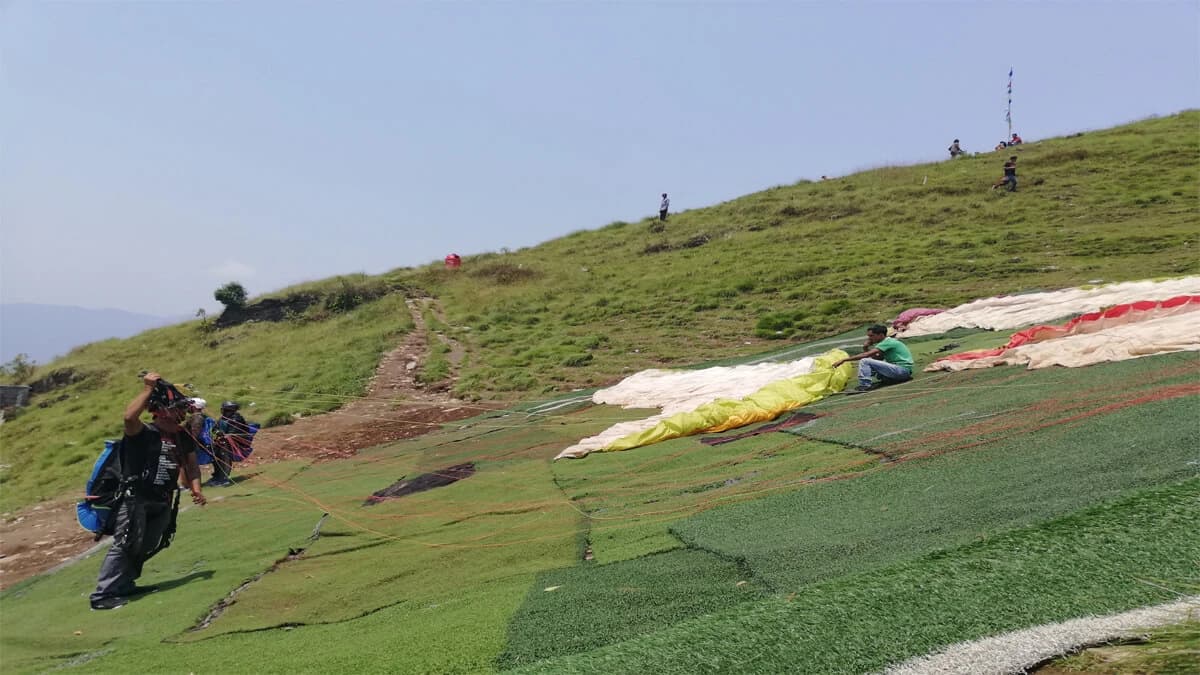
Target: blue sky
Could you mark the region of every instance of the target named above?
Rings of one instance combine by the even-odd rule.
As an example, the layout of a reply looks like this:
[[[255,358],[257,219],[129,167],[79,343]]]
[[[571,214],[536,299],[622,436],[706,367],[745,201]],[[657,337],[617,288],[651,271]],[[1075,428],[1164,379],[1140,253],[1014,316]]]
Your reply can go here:
[[[1003,137],[1006,73],[1015,67],[1014,126],[1028,141],[1200,106],[1200,2],[966,3],[452,2],[260,2],[0,2],[0,299],[179,315],[217,306],[211,292],[224,281],[239,280],[255,295],[300,281],[359,271],[374,273],[462,254],[528,246],[578,230],[652,214],[665,190],[677,210],[704,206],[771,186],[879,165],[941,159],[955,136],[970,150],[987,150]]]

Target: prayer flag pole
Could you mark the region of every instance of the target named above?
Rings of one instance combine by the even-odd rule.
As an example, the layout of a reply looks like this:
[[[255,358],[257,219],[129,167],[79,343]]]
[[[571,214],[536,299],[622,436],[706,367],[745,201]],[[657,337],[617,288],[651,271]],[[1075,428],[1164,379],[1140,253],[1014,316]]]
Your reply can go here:
[[[1006,136],[1006,140],[1012,138],[1012,119],[1011,115],[1013,68],[1010,66],[1009,78],[1007,90],[1007,98],[1006,119],[1008,126],[1008,135]]]

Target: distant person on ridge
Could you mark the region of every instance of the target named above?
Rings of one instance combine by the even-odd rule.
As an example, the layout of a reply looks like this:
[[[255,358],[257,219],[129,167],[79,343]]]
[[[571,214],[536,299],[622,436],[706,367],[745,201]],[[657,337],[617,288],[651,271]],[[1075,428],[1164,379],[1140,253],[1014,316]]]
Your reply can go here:
[[[859,384],[853,393],[864,393],[876,387],[902,383],[911,380],[914,363],[909,349],[900,340],[887,336],[887,326],[878,324],[871,326],[868,330],[863,352],[834,362],[832,367],[836,368],[845,362],[859,361],[858,374]],[[873,380],[877,375],[880,381],[877,386]]]
[[[1005,141],[1001,140],[994,149],[994,151],[1001,151],[1007,149],[1008,145]]]
[[[659,221],[666,221],[667,219],[670,203],[667,193],[662,193],[662,198],[659,211]]]
[[[952,159],[964,154],[966,152],[961,148],[959,139],[954,139],[953,143],[948,147],[948,150]]]
[[[1011,139],[1008,144],[1010,145],[1018,145],[1024,143],[1017,133],[1013,133]]]

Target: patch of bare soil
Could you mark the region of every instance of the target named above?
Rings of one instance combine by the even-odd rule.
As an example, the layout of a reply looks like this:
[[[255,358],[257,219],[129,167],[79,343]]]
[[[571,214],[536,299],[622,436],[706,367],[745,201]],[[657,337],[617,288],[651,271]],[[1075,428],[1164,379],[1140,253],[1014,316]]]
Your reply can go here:
[[[447,392],[450,382],[425,385],[417,380],[419,367],[429,350],[426,326],[421,309],[430,304],[436,315],[439,311],[431,298],[406,301],[415,326],[398,347],[382,359],[365,396],[354,400],[336,411],[297,420],[293,424],[260,430],[254,439],[255,461],[309,457],[322,461],[349,457],[362,449],[421,435],[445,423],[477,415],[487,408],[453,398]],[[452,348],[449,359],[455,371],[462,357],[462,347],[444,335],[438,337]]]
[[[364,397],[356,398],[338,410],[297,420],[291,425],[263,429],[255,436],[255,455],[234,471],[245,475],[248,465],[303,457],[325,462],[350,457],[362,449],[421,435],[445,423],[478,415],[488,407],[459,400],[447,394],[462,358],[462,346],[444,334],[436,337],[450,347],[451,377],[445,382],[425,386],[415,378],[429,348],[421,308],[428,307],[440,318],[440,309],[431,297],[407,301],[415,327],[396,348],[382,359]],[[74,500],[68,499],[60,502],[44,503],[16,513],[5,514],[0,525],[0,589],[45,571],[91,548],[94,535],[82,530],[76,522]]]
[[[0,524],[0,588],[6,588],[14,583],[47,570],[70,559],[92,546],[94,542],[92,534],[83,530],[77,523],[74,501],[39,504],[16,514],[6,514]]]

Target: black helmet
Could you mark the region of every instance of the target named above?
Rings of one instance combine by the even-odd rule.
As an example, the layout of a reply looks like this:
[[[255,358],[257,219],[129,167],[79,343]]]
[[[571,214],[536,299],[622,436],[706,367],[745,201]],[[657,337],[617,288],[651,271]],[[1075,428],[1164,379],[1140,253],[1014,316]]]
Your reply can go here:
[[[239,409],[238,403],[231,401],[226,401],[221,404],[221,411],[230,410],[235,411]]]

